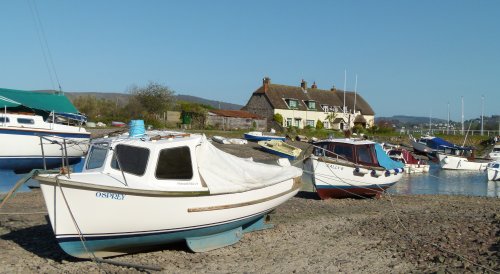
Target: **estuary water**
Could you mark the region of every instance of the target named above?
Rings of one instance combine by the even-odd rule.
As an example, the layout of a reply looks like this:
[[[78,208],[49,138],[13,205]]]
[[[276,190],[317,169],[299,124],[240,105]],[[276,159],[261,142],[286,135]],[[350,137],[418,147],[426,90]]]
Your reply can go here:
[[[500,181],[488,181],[486,171],[470,171],[448,170],[442,170],[438,164],[431,163],[430,169],[429,173],[417,174],[404,174],[401,180],[388,190],[389,193],[402,194],[433,194],[456,195],[481,196],[492,197],[500,197]]]

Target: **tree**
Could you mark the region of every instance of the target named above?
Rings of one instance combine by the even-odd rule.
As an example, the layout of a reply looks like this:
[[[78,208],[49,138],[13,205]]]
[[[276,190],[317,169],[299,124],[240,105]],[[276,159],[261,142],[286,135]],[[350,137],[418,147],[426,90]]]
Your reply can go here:
[[[143,106],[145,110],[152,114],[156,114],[158,116],[162,112],[167,110],[173,104],[175,100],[174,98],[175,92],[171,90],[167,87],[158,83],[154,82],[150,82],[147,86],[143,87],[133,86],[129,89],[129,93],[131,93],[138,102]]]
[[[323,121],[322,123],[320,120],[317,120],[316,127],[316,129],[323,129],[324,127]]]

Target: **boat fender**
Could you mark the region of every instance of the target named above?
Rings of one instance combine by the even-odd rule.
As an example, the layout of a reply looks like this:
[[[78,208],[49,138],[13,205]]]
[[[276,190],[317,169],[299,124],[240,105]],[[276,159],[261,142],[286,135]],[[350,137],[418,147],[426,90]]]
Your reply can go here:
[[[386,178],[387,177],[390,176],[391,173],[390,170],[386,170],[385,173]]]
[[[372,176],[376,176],[377,175],[375,170],[371,170],[370,175]]]
[[[394,174],[398,174],[399,173],[399,169],[397,168],[395,169],[394,170]]]

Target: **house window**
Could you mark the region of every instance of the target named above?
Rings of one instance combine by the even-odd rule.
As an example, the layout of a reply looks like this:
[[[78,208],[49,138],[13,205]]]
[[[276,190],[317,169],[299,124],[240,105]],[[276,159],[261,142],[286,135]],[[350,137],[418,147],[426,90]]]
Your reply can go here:
[[[309,126],[314,127],[314,120],[306,120],[306,126]]]
[[[330,127],[330,125],[328,121],[324,121],[323,124],[323,125],[325,129],[329,129]]]
[[[326,113],[329,112],[329,106],[327,105],[321,105],[322,110]]]
[[[142,176],[145,172],[150,153],[149,149],[120,144],[115,147],[115,152],[111,163],[111,167],[115,169],[121,170],[124,172],[140,176]]]
[[[315,111],[316,107],[316,102],[314,101],[305,101],[305,103],[308,109],[310,110],[314,109]]]
[[[190,151],[189,147],[177,147],[175,148],[164,149],[160,151],[159,158],[156,170],[155,176],[159,179],[191,179],[193,176],[193,171],[191,159]]]
[[[294,126],[298,128],[300,127],[301,119],[299,119],[295,118],[294,121]]]
[[[33,119],[25,118],[17,118],[17,122],[20,124],[34,124],[34,120]]]
[[[292,119],[291,118],[287,118],[286,123],[286,127],[288,127],[292,126]]]
[[[297,109],[298,107],[298,100],[292,99],[287,99],[286,102],[289,108],[292,109]]]

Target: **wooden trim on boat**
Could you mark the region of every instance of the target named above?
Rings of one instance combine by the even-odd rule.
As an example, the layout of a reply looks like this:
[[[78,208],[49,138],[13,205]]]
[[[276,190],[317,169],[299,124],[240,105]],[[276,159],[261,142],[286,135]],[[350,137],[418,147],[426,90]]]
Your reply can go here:
[[[291,189],[290,189],[286,191],[275,195],[260,199],[247,202],[234,204],[215,206],[192,208],[188,208],[188,212],[198,212],[211,211],[228,209],[241,207],[256,204],[265,202],[283,196],[292,192],[300,188],[302,183],[300,177],[297,177],[293,179],[294,181],[293,185],[292,185]]]
[[[86,183],[76,182],[69,181],[64,179],[58,178],[56,182],[56,177],[47,177],[38,175],[33,177],[33,179],[38,180],[42,184],[56,186],[60,185],[66,187],[104,192],[108,192],[124,194],[141,196],[154,197],[178,197],[201,196],[206,196],[210,195],[209,190],[203,191],[175,191],[153,190],[129,189],[121,187],[107,186]]]

